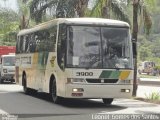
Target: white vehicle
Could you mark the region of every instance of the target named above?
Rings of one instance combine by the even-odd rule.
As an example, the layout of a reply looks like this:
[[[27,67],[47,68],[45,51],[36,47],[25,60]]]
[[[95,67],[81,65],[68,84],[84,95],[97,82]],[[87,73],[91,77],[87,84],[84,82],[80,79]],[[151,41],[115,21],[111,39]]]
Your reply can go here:
[[[139,74],[143,73],[147,73],[148,75],[153,73],[154,72],[155,62],[149,61],[143,61],[145,62],[141,62],[139,65],[138,70]]]
[[[105,19],[97,18],[59,18],[36,26],[33,28],[20,31],[17,38],[16,53],[16,78],[17,82],[24,87],[24,92],[28,94],[34,89],[35,91],[50,93],[53,100],[53,102],[57,103],[65,98],[83,98],[87,99],[94,98],[102,98],[105,104],[111,104],[114,98],[129,98],[132,96],[133,78],[133,64],[132,45],[130,31],[130,27],[128,23],[120,21],[114,20]]]
[[[10,55],[2,55],[1,58],[1,68],[0,72],[1,70],[0,75],[0,83],[2,83],[6,81],[13,82],[15,82],[15,77],[14,79],[15,73],[15,54],[13,55],[14,54]]]

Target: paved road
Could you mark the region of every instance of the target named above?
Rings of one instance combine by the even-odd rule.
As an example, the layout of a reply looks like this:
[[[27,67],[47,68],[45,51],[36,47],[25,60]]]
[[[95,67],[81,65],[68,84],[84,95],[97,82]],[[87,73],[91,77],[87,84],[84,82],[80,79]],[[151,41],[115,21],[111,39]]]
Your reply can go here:
[[[160,115],[160,107],[159,105],[147,103],[135,100],[129,99],[116,99],[113,103],[113,104],[109,106],[105,106],[102,102],[101,100],[68,100],[62,104],[60,105],[53,104],[50,100],[48,95],[43,93],[34,95],[24,95],[22,91],[22,87],[14,84],[6,84],[4,85],[0,85],[0,114],[9,113],[7,114],[14,115],[18,115],[18,120],[70,120],[80,120],[84,119],[85,120],[89,120],[93,119],[93,115],[100,113],[105,114],[134,114],[138,114],[159,113]]]
[[[156,78],[139,78],[139,83],[140,85],[151,86],[159,86],[160,88],[160,78],[158,77]]]

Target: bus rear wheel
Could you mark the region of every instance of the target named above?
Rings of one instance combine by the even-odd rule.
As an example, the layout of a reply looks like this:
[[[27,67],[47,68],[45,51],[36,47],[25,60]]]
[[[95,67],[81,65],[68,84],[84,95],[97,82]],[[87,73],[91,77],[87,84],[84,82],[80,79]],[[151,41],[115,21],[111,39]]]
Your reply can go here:
[[[104,98],[102,99],[104,104],[109,105],[113,102],[113,98]]]
[[[52,83],[51,81],[51,85],[50,92],[52,101],[57,104],[60,103],[60,102],[62,98],[58,96],[57,97],[57,92],[56,81],[54,79]]]
[[[23,80],[22,78],[23,82],[23,90],[25,94],[30,94],[31,92],[29,88],[27,86],[27,82],[26,75],[23,75]]]

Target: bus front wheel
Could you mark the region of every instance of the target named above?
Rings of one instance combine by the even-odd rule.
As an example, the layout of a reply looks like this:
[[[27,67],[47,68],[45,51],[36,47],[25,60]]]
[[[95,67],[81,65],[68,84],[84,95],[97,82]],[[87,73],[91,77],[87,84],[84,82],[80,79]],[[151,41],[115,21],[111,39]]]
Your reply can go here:
[[[104,104],[109,105],[113,102],[113,98],[104,98],[102,99]]]
[[[0,78],[0,84],[4,84],[3,83],[4,80]]]
[[[60,103],[61,98],[58,96],[57,97],[57,92],[56,81],[54,79],[52,83],[51,81],[51,85],[50,92],[52,101],[57,104]]]

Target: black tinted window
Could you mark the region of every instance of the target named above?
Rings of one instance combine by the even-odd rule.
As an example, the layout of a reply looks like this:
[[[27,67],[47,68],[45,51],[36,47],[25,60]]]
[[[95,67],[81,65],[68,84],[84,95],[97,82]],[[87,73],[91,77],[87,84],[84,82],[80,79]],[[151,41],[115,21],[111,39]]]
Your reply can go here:
[[[38,31],[30,34],[22,35],[24,36],[19,36],[17,40],[16,51],[18,53],[27,53],[40,52],[44,51],[51,52],[55,51],[56,45],[55,47],[56,42],[57,28],[56,26],[55,26],[51,28],[46,30]]]

